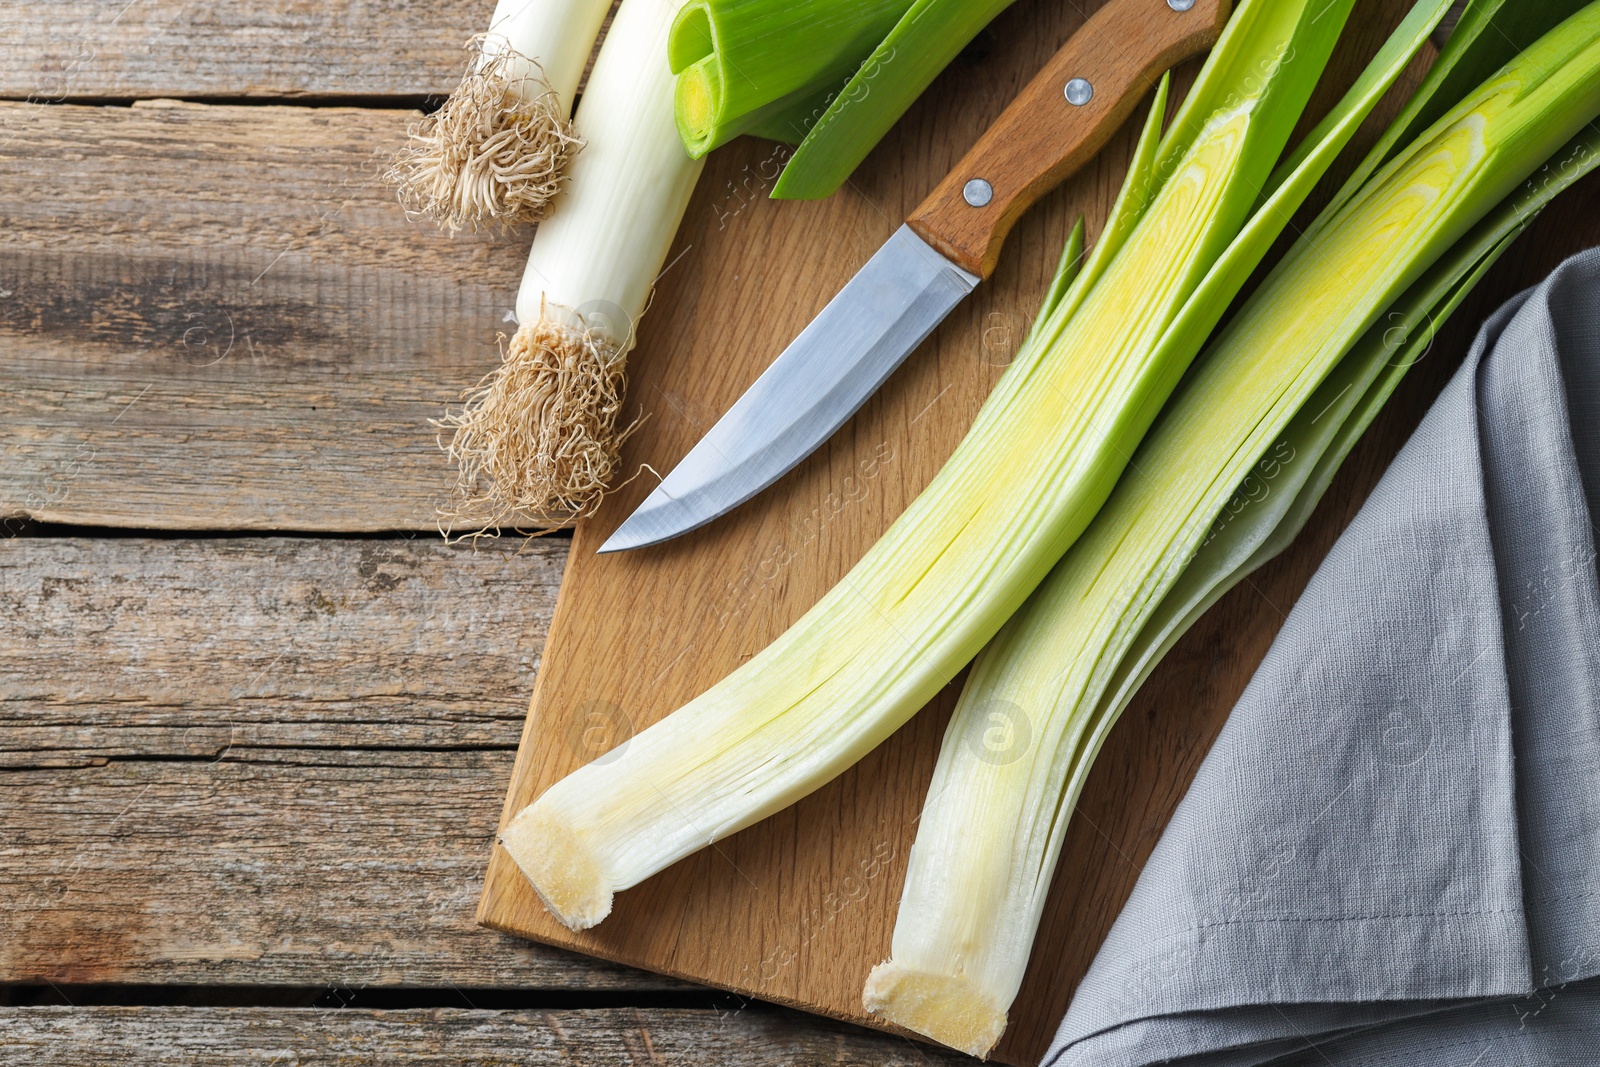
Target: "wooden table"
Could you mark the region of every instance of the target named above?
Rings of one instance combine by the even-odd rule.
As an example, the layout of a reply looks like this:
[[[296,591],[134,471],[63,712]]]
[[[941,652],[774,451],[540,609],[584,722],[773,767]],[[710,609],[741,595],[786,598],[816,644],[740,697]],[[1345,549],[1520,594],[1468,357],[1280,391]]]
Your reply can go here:
[[[0,168],[0,386],[8,413],[0,483],[0,825],[0,1063],[750,1063],[937,1063],[935,1051],[487,932],[472,918],[569,540],[444,545],[432,513],[451,476],[426,420],[493,365],[529,235],[447,237],[406,221],[375,175],[424,100],[448,92],[491,5],[481,0],[393,0],[380,4],[268,0],[214,5],[162,0],[28,0],[0,5],[0,98]]]
[[[388,0],[382,4],[267,0],[215,5],[164,0],[10,0],[0,8],[0,130],[0,394],[6,413],[0,491],[0,1063],[929,1064],[962,1057],[493,934],[473,925],[473,912],[567,550],[565,537],[446,546],[432,517],[452,474],[425,421],[493,365],[528,235],[446,237],[405,220],[374,176],[423,101],[450,90],[463,58],[456,45],[481,27],[487,0]],[[1497,269],[1354,458],[1302,550],[1240,592],[1285,609],[1447,374],[1485,311],[1579,245],[1600,241],[1594,220],[1571,209],[1552,216]],[[1199,685],[1238,686],[1261,651],[1191,646]],[[701,189],[724,194],[765,150],[754,144],[717,153]],[[994,32],[1017,32],[1039,0],[1021,0]]]

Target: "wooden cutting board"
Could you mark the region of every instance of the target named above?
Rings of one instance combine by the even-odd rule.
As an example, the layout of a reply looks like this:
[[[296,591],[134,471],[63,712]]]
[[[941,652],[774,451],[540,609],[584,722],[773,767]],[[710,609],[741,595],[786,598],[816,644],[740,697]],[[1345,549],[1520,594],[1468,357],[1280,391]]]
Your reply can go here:
[[[661,547],[601,557],[594,551],[772,359],[875,250],[1098,3],[1024,0],[1005,13],[941,78],[838,195],[818,203],[765,200],[782,158],[772,144],[744,139],[712,155],[632,356],[631,400],[648,417],[624,450],[625,470],[645,469],[576,532],[501,824],[557,780],[695,697],[780,634],[848,570],[931,478],[952,451],[1023,337],[1072,223],[1082,213],[1096,234],[1122,178],[1134,141],[1126,129],[1079,175],[1034,208],[1013,232],[995,277],[977,290],[836,437],[772,489],[726,518]],[[859,997],[868,970],[887,956],[914,827],[961,679],[863,762],[797,805],[618,895],[612,915],[595,930],[573,934],[550,918],[505,852],[494,849],[478,919],[498,930],[870,1026]],[[1019,1066],[1037,1064],[1076,987],[1204,754],[1302,587],[1461,355],[1482,312],[1600,232],[1578,209],[1595,184],[1569,193],[1489,281],[1436,347],[1449,355],[1423,361],[1356,454],[1296,547],[1219,603],[1168,657],[1125,714],[1100,757],[1074,815],[1026,980],[994,1059]],[[1308,115],[1330,107],[1409,6],[1409,0],[1362,0]]]

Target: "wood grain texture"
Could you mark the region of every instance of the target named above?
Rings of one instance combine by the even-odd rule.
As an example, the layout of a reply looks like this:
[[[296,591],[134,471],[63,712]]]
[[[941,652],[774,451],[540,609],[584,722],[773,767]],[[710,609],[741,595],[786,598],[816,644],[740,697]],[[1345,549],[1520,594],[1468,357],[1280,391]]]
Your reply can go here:
[[[1073,219],[1083,212],[1097,231],[1126,166],[1133,131],[1125,128],[1090,167],[1035,207],[1008,242],[997,270],[836,437],[756,502],[695,533],[655,548],[597,558],[593,552],[655,483],[648,475],[618,493],[611,510],[578,529],[503,821],[568,772],[693,698],[773,639],[839,579],[933,475],[955,446],[1024,330]],[[905,863],[957,682],[863,762],[800,803],[619,895],[611,916],[594,930],[573,934],[548,916],[506,854],[494,851],[479,916],[489,926],[866,1024],[858,998],[869,968],[887,956]],[[1021,3],[994,25],[991,51],[946,74],[870,158],[844,193],[825,202],[772,204],[757,198],[769,160],[748,144],[717,154],[745,159],[745,185],[724,188],[726,170],[702,186],[678,241],[684,257],[660,288],[635,361],[634,398],[653,414],[624,457],[665,472],[862,262],[1077,24],[1070,5]],[[1440,356],[1420,368],[1358,452],[1296,548],[1223,599],[1173,652],[1130,707],[1099,758],[1070,827],[1032,965],[995,1058],[1011,1064],[1037,1063],[1072,994],[1209,745],[1307,580],[1464,350],[1471,326],[1439,341]],[[1410,6],[1402,0],[1363,0],[1301,129],[1334,102]],[[1585,201],[1593,182],[1571,192],[1530,237],[1545,261],[1600,237]],[[1539,275],[1513,255],[1461,317],[1467,323]],[[588,754],[549,739],[571,736],[587,723]],[[1413,86],[1426,60],[1407,73]]]
[[[433,537],[364,541],[257,538],[190,540],[15,538],[0,543],[0,768],[86,767],[125,757],[139,760],[246,758],[252,749],[474,750],[515,748],[551,616],[569,542],[559,538],[449,546]]]
[[[524,706],[547,631],[566,546],[562,539],[451,548],[439,541],[55,539],[23,537],[0,541],[0,895],[0,982],[432,985],[655,989],[678,984],[487,933],[473,925],[471,914]]]
[[[173,0],[10,0],[0,8],[0,98],[42,103],[157,98],[335,99],[380,104],[445,96],[454,89],[467,62],[466,42],[486,29],[494,4],[485,0],[362,0],[335,4],[307,0],[244,0],[223,4],[199,4]]]
[[[67,523],[182,529],[428,530],[455,474],[428,423],[497,363],[496,336],[506,328],[526,253],[528,233],[450,237],[407,220],[376,175],[412,116],[409,112],[330,108],[176,106],[120,108],[0,104],[0,381],[9,417],[0,466],[0,514]]]
[[[996,267],[1004,240],[1023,213],[1066,176],[1079,170],[1150,96],[1167,69],[1206,50],[1217,40],[1232,8],[1231,0],[1199,0],[1189,10],[1177,12],[1164,0],[1109,0],[1051,57],[1005,111],[910,216],[907,224],[933,247],[966,271],[987,279]],[[1069,102],[1063,90],[1073,78],[1090,83],[1092,95],[1087,101]],[[976,205],[965,199],[968,182],[987,181],[993,199]]]
[[[486,28],[493,4],[484,0],[363,0],[357,3],[325,3],[314,0],[248,0],[216,4],[166,0],[11,0],[0,6],[0,97],[51,102],[66,100],[152,97],[417,97],[450,92],[465,64],[464,42]]]
[[[0,1029],[6,1036],[0,1067],[82,1067],[86,1064],[117,1063],[137,1067],[237,1067],[287,1063],[302,1067],[421,1067],[428,1064],[443,1067],[618,1067],[622,1065],[701,1067],[939,1067],[966,1059],[874,1033],[769,1009],[752,1008],[728,1013],[699,1010],[473,1011],[443,1009],[382,1011],[257,1008],[121,1007],[74,1008],[0,1008]]]

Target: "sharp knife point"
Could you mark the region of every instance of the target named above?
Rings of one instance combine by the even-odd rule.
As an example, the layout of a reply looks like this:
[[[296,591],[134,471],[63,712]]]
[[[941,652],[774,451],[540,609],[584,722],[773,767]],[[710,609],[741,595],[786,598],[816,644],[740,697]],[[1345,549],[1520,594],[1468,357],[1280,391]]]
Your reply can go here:
[[[657,539],[650,539],[637,530],[637,526],[630,517],[597,550],[597,554],[607,554],[644,547],[657,543]]]
[[[634,546],[628,543],[624,543],[620,540],[618,535],[622,532],[619,527],[619,531],[613,533],[613,535],[597,549],[596,554],[607,554],[626,550]]]
[[[664,542],[686,531],[676,524],[664,523],[661,518],[662,509],[671,509],[675,502],[673,497],[658,486],[628,517],[598,550],[598,555],[647,547]]]

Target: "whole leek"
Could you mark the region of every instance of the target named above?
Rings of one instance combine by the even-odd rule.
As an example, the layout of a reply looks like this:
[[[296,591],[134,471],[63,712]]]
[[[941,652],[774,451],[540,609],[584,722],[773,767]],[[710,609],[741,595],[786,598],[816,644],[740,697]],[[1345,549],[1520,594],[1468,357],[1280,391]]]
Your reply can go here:
[[[789,160],[771,194],[774,199],[821,199],[836,191],[887,132],[961,50],[1013,0],[916,0],[819,116],[807,115],[805,124],[795,123],[792,135],[778,139],[801,142]]]
[[[820,93],[836,92],[900,19],[912,0],[690,0],[678,15],[669,40],[669,61],[675,77],[674,106],[679,132],[690,154],[696,158],[740,134],[766,129],[774,118],[781,120],[797,103],[809,103]],[[804,130],[788,139],[798,142]]]
[[[614,893],[815,791],[877,745],[941,689],[1002,626],[1090,521],[1162,403],[1229,302],[1333,153],[1316,154],[1241,237],[1240,228],[1299,116],[1350,11],[1350,0],[1245,0],[1222,35],[1159,149],[1140,153],[1148,164],[1128,180],[1108,239],[1005,375],[945,468],[840,583],[780,638],[707,692],[633,738],[616,758],[589,764],[554,785],[510,821],[499,839],[554,915],[571,928],[588,928],[609,914]],[[1163,85],[1146,129],[1146,143],[1158,136],[1166,96]]]
[[[389,173],[406,207],[432,217],[451,232],[490,221],[536,221],[543,217],[580,142],[568,121],[578,84],[610,4],[609,0],[498,0],[488,32],[471,42],[472,58],[464,78],[439,111],[422,121],[411,133],[409,145],[399,153]]]
[[[1084,535],[976,661],[946,735],[910,860],[890,960],[874,969],[863,994],[867,1007],[902,1025],[980,1054],[997,1038],[1023,975],[1070,815],[1107,730],[1162,650],[1226,586],[1283,544],[1282,530],[1300,524],[1342,456],[1404,371],[1383,339],[1393,326],[1379,317],[1401,299],[1401,319],[1412,325],[1431,312],[1447,312],[1537,206],[1595,162],[1581,141],[1576,161],[1480,223],[1542,163],[1600,113],[1600,3],[1595,3],[1545,36],[1332,205],[1292,249],[1220,335],[1132,460],[1128,474]],[[1301,472],[1285,479],[1283,505],[1231,521],[1224,509],[1254,467],[1273,460],[1279,442],[1288,442]],[[1028,743],[998,755],[982,742],[986,729],[1025,731]],[[1428,273],[1460,241],[1462,248]]]
[[[570,182],[535,235],[516,304],[519,327],[504,353],[502,363],[469,394],[464,408],[437,423],[454,434],[448,447],[461,466],[456,498],[445,518],[473,525],[561,521],[581,514],[598,499],[616,471],[626,356],[703,165],[685,154],[672,119],[665,42],[680,0],[623,0],[592,70],[577,117],[589,133],[586,149],[574,161]]]

